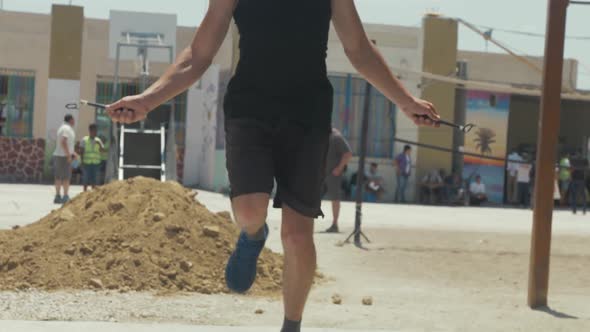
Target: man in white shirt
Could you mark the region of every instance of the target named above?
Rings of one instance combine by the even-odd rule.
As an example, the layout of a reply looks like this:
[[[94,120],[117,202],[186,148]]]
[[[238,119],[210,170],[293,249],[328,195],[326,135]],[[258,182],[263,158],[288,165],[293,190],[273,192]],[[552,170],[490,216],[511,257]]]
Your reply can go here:
[[[517,203],[526,208],[530,206],[530,190],[531,174],[532,164],[519,163],[517,170],[518,196]]]
[[[469,191],[470,191],[470,199],[471,205],[476,206],[480,206],[482,203],[487,201],[487,195],[485,185],[481,180],[481,176],[477,175],[474,182],[471,183]]]
[[[56,148],[53,154],[53,161],[56,193],[54,201],[55,204],[61,204],[66,203],[69,199],[69,190],[71,175],[71,168],[72,160],[76,158],[74,147],[76,141],[74,128],[75,121],[72,115],[68,114],[64,118],[64,122],[57,132],[56,143]],[[61,189],[63,186],[63,196],[60,195]]]
[[[517,151],[513,151],[508,157],[507,170],[507,200],[509,204],[517,204],[519,195],[517,182],[519,162],[523,161],[522,157],[519,155]]]

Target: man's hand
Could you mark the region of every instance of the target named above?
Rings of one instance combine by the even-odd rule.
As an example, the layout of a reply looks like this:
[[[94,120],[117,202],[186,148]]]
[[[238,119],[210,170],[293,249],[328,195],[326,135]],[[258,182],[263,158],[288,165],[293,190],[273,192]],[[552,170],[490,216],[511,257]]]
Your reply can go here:
[[[146,105],[141,95],[131,96],[125,97],[118,101],[110,105],[107,105],[106,111],[113,121],[118,123],[129,124],[144,120],[151,109]]]
[[[428,126],[437,127],[440,125],[436,122],[440,119],[440,117],[434,105],[427,101],[416,98],[414,98],[411,102],[406,105],[401,106],[401,110],[418,126]]]
[[[339,166],[333,169],[335,170],[332,171],[332,175],[337,177],[342,175],[343,169],[343,168]]]

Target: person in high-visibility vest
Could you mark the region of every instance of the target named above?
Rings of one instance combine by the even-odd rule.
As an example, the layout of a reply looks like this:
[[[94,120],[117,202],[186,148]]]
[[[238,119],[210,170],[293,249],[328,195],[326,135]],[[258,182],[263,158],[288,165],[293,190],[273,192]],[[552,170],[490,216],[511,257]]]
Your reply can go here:
[[[104,184],[106,181],[106,168],[109,155],[110,142],[102,135],[99,136],[99,137],[103,144],[103,149],[101,152],[101,157],[100,170],[99,175],[100,173],[99,181],[98,181],[100,185]]]
[[[93,189],[97,186],[98,174],[100,170],[101,158],[101,154],[105,149],[103,143],[97,136],[97,128],[96,124],[91,124],[89,127],[89,136],[85,136],[82,140],[80,146],[81,150],[83,173],[83,183],[84,191],[87,191],[88,186],[91,186]]]

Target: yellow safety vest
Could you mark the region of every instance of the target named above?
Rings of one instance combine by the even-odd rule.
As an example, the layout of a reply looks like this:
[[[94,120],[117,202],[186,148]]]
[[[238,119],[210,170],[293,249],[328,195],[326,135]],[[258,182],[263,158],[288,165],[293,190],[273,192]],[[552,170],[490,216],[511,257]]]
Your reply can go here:
[[[101,160],[100,146],[96,140],[92,139],[87,135],[84,139],[84,146],[83,163],[89,165],[96,165],[100,164]]]
[[[101,152],[101,161],[107,161],[109,157],[109,152],[110,144],[106,142],[103,142],[104,148],[104,152]]]

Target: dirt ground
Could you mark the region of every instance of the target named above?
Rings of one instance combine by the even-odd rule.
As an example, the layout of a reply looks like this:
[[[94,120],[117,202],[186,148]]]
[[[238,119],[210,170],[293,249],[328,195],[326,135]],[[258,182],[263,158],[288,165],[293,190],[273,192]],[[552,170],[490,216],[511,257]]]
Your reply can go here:
[[[372,241],[367,251],[348,245],[341,247],[336,245],[347,235],[316,234],[320,270],[328,279],[313,289],[305,316],[305,326],[364,330],[379,329],[399,331],[590,331],[590,217],[574,217],[564,212],[556,213],[550,285],[550,308],[533,312],[526,304],[530,237],[526,231],[530,226],[530,211],[517,210],[428,208],[400,206],[367,205],[365,231]],[[192,294],[176,296],[159,296],[144,292],[53,292],[25,291],[0,293],[0,319],[124,321],[155,322],[180,322],[194,324],[263,326],[278,326],[282,318],[282,305],[278,298],[228,295],[224,294],[212,295]],[[269,221],[273,229],[268,247],[280,251],[278,212],[272,211]],[[225,197],[200,195],[199,199],[211,209],[227,209]],[[346,231],[351,231],[353,205],[345,205],[343,225]],[[334,293],[342,297],[342,305],[331,304]],[[367,296],[373,297],[373,306],[362,305],[362,299]],[[328,226],[326,221],[317,223],[318,231]],[[393,215],[407,222],[388,221]],[[254,313],[261,308],[262,314]]]

